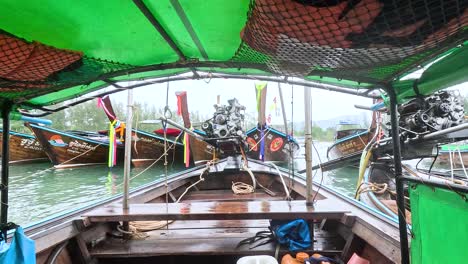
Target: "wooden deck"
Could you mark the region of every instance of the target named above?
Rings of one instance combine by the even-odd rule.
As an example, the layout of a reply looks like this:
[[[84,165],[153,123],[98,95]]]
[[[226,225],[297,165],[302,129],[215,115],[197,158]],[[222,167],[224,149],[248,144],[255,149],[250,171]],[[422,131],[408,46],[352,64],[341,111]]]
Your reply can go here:
[[[333,206],[329,206],[326,201],[317,201],[313,207],[307,206],[304,200],[298,201],[225,201],[203,202],[161,203],[131,204],[129,209],[124,211],[120,204],[113,204],[96,209],[84,215],[89,222],[107,222],[130,221],[172,220],[234,220],[257,219],[273,219],[284,220],[300,218],[311,220],[334,219],[340,219],[349,211],[344,208]]]
[[[124,241],[120,239],[113,238],[106,240],[90,250],[90,254],[95,257],[102,259],[123,257],[128,258],[159,256],[183,253],[187,255],[208,255],[212,254],[235,255],[258,255],[262,254],[275,255],[276,243],[271,242],[264,245],[256,246],[265,240],[261,240],[252,244],[246,244],[238,247],[238,243],[245,238],[253,237],[259,231],[268,231],[269,220],[229,220],[225,221],[215,220],[203,220],[201,221],[175,221],[166,228],[148,232],[149,237],[142,239],[128,240]],[[344,246],[345,241],[336,233],[320,230],[316,223],[314,233],[314,247],[313,252],[318,252],[331,255],[340,254]],[[287,253],[287,247],[280,247],[280,254]]]

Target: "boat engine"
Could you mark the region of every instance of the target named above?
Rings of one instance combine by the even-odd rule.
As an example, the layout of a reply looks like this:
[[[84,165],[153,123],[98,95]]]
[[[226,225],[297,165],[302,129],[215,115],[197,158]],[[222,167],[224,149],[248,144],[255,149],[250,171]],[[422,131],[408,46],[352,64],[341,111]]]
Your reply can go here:
[[[456,91],[440,91],[426,97],[416,98],[400,106],[398,110],[400,117],[400,123],[401,137],[404,139],[414,138],[421,134],[425,134],[437,131],[456,126],[462,123],[464,118],[464,106],[460,94]]]
[[[246,138],[246,134],[242,127],[242,123],[244,120],[244,114],[241,113],[241,110],[245,110],[245,106],[241,105],[236,98],[227,101],[229,105],[220,105],[216,104],[214,105],[215,111],[212,118],[202,123],[201,127],[208,137],[213,138],[218,138],[241,137],[244,141]]]

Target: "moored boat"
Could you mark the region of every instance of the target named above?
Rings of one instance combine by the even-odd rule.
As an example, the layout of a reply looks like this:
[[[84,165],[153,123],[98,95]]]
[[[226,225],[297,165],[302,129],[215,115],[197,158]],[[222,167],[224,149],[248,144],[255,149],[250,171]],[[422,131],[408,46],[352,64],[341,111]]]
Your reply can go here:
[[[276,162],[280,164],[287,164],[300,149],[298,142],[290,136],[270,126],[265,126],[261,127],[254,127],[246,132],[249,149],[246,154],[250,158],[267,161]]]
[[[39,141],[32,135],[11,131],[9,132],[10,137],[9,138],[10,142],[9,149],[9,159],[10,164],[24,163],[37,162],[42,162],[48,160],[47,156],[42,147]],[[0,138],[0,152],[2,147],[2,139]],[[3,132],[0,128],[0,136]]]
[[[378,210],[392,219],[398,219],[398,213],[396,185],[396,181],[393,174],[394,166],[391,159],[383,158],[374,162],[366,169],[363,180],[357,188],[355,197],[367,205]],[[403,164],[403,175],[414,177],[422,183],[431,180],[438,182],[442,185],[447,185],[451,184],[463,187],[468,187],[468,179],[463,172],[456,172],[452,174],[449,172],[442,173],[435,171],[419,170],[407,164]],[[408,224],[412,223],[411,215],[410,196],[410,190],[411,184],[404,185],[405,201],[405,219]]]
[[[333,144],[327,148],[327,159],[332,160],[362,152],[366,146],[372,138],[374,134],[369,128],[363,128],[360,124],[345,121],[341,121],[336,127],[336,130]]]
[[[221,152],[215,148],[216,147],[203,140],[195,137],[188,134],[184,136],[189,143],[189,153],[186,158],[189,158],[195,164],[205,163],[211,160],[216,156],[221,157]],[[188,129],[193,130],[193,132],[206,138],[206,133],[198,129],[194,129],[191,122],[188,107],[187,91],[180,91],[176,93],[178,105],[178,112],[182,118],[185,128]]]
[[[455,166],[460,169],[468,168],[468,145],[465,143],[462,144],[459,143],[455,144],[449,144],[440,146],[438,150],[437,159],[440,163],[446,165],[451,166]]]
[[[131,152],[132,158],[132,165],[136,167],[145,167],[164,164],[165,160],[164,155],[167,151],[167,161],[171,164],[181,165],[183,162],[184,155],[182,143],[172,137],[165,142],[163,137],[137,129],[132,129],[132,148]]]
[[[246,132],[247,138],[246,140],[249,146],[246,154],[249,158],[286,164],[292,160],[300,148],[298,142],[291,136],[278,130],[267,124],[266,111],[266,99],[268,86],[267,83],[259,83],[255,85],[257,105],[257,126],[251,129]]]
[[[71,131],[69,132],[57,130],[52,128],[31,123],[26,123],[26,125],[34,134],[36,138],[40,143],[55,168],[66,168],[104,164],[108,164],[109,154],[109,140],[107,136],[101,135],[98,133],[81,131],[80,133]],[[117,161],[122,163],[124,156],[123,147],[120,143],[117,147]]]
[[[164,140],[164,131],[156,130],[152,133],[137,129],[132,129],[132,134],[131,141],[132,139],[131,149],[132,165],[136,167],[145,167],[163,164],[166,160],[164,156],[166,154],[167,161],[171,164],[183,164],[184,155],[183,150],[183,145],[178,138],[180,131],[171,131],[171,133],[166,132],[167,141]],[[99,99],[99,104],[105,113],[111,123],[116,123],[117,121],[121,124],[114,110],[109,96],[105,96]],[[125,125],[122,125],[122,131],[115,132],[117,137],[117,134],[121,134],[123,139],[126,132]],[[100,133],[107,135],[109,131],[105,130]]]

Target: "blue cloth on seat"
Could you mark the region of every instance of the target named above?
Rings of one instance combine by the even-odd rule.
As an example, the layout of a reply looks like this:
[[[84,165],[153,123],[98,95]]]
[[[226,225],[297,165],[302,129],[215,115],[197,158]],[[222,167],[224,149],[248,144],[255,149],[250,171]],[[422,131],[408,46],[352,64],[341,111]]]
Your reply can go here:
[[[35,242],[24,234],[22,227],[18,226],[15,232],[10,244],[6,243],[4,238],[0,243],[0,264],[36,264],[35,247]]]
[[[272,221],[271,226],[279,243],[288,246],[289,251],[297,251],[307,249],[311,246],[312,242],[310,235],[309,225],[305,220],[301,219],[297,219],[289,222],[279,221]]]

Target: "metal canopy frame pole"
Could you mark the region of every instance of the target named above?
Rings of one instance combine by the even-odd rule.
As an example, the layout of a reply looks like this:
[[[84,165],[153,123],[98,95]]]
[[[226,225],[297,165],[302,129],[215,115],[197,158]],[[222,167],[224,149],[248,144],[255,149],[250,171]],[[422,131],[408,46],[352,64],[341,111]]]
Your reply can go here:
[[[187,58],[183,53],[176,43],[169,35],[163,27],[159,22],[154,16],[147,6],[144,4],[143,0],[133,0],[134,4],[137,6],[147,19],[154,27],[163,38],[166,42],[174,51],[178,56],[180,61],[184,62],[187,61]],[[195,68],[193,67],[189,67],[193,73],[194,75],[199,77],[197,72]]]
[[[21,115],[35,117],[41,117],[49,115],[51,113],[60,111],[70,107],[96,98],[115,93],[130,89],[138,88],[144,86],[167,82],[196,79],[196,76],[174,76],[176,77],[161,78],[147,81],[127,86],[119,86],[115,81],[106,80],[104,81],[117,88],[115,90],[103,92],[89,97],[87,97],[64,106],[58,107],[53,109],[32,104],[25,103],[22,105],[45,111],[45,113],[35,114],[25,112]],[[381,98],[378,96],[369,96],[362,92],[357,92],[352,88],[340,87],[322,83],[318,83],[302,81],[293,81],[291,80],[268,77],[258,77],[246,75],[241,75],[209,74],[199,76],[202,79],[207,78],[216,79],[214,78],[227,79],[225,78],[234,79],[243,79],[258,80],[262,81],[283,83],[291,85],[296,85],[303,86],[330,91],[348,94],[370,98]]]
[[[8,102],[2,110],[3,127],[2,140],[2,153],[1,176],[1,183],[0,187],[1,191],[1,195],[0,202],[1,200],[0,216],[0,220],[2,227],[8,223],[8,192],[9,170],[9,147],[10,117],[10,113],[12,109],[12,103]],[[6,228],[2,237],[6,238],[7,232]]]
[[[286,111],[284,105],[284,101],[282,91],[282,89],[279,81],[278,84],[278,88],[280,99],[282,112],[284,125],[285,129],[285,134],[288,135],[288,131],[287,120]]]
[[[312,193],[312,186],[313,182],[312,175],[312,149],[311,120],[312,122],[311,113],[311,89],[308,87],[304,87],[304,94],[305,116],[305,150],[306,172],[306,204],[313,206]]]
[[[133,90],[129,89],[128,91],[127,114],[125,127],[125,155],[124,166],[123,199],[122,205],[124,211],[129,210],[129,188],[131,168],[131,147],[132,131],[133,109]],[[124,230],[128,232],[128,222],[125,222],[123,226]]]
[[[399,222],[400,242],[401,260],[403,264],[409,264],[409,250],[408,241],[407,224],[405,218],[404,182],[402,175],[401,147],[400,143],[399,126],[397,108],[397,99],[396,94],[392,86],[388,86],[386,89],[390,99],[391,130],[392,140],[393,145],[394,165],[396,185],[397,198],[398,216]]]

